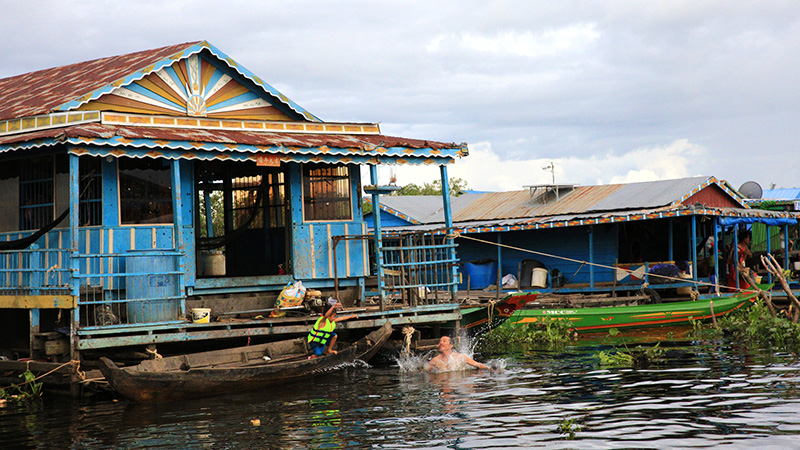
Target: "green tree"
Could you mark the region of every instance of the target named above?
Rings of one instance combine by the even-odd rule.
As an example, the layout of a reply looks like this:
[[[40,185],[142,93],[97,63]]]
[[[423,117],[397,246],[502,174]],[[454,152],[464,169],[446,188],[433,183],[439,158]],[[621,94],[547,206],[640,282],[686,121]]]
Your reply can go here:
[[[390,195],[407,196],[434,195],[442,195],[442,187],[441,180],[435,180],[429,183],[425,183],[421,186],[411,183],[404,186],[399,190],[391,193]],[[448,181],[451,196],[460,196],[468,189],[467,185],[467,181],[460,178],[450,178]],[[372,203],[363,200],[362,205],[363,215],[372,212]]]
[[[406,196],[413,195],[441,195],[442,191],[442,184],[441,180],[435,180],[429,183],[425,183],[421,186],[411,183],[404,186],[399,190],[390,195],[402,195]],[[450,195],[453,196],[460,196],[468,189],[467,185],[467,181],[460,178],[451,178],[448,180]]]

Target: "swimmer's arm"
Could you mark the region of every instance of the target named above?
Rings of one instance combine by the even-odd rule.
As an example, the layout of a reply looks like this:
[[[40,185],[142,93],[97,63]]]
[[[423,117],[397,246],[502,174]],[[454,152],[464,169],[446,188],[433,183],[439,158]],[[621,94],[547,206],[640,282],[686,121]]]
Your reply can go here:
[[[466,356],[464,356],[464,361],[468,364],[479,369],[492,370],[490,367],[486,365],[476,361]]]

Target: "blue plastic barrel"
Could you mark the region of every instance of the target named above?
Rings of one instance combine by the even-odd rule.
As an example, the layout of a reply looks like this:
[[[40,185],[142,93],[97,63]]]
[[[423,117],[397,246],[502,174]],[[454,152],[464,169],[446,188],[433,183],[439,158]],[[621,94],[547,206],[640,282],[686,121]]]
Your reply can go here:
[[[136,250],[135,253],[145,253],[144,257],[131,255],[126,258],[127,272],[139,274],[128,277],[126,281],[128,323],[147,323],[178,320],[181,311],[180,299],[164,299],[168,297],[174,297],[178,295],[177,276],[165,273],[174,271],[175,261],[175,256],[159,254],[165,250],[157,249]]]
[[[469,281],[469,289],[474,290],[483,289],[496,283],[497,279],[497,261],[491,260],[476,261],[466,262],[462,264],[462,281],[458,289],[466,290]]]

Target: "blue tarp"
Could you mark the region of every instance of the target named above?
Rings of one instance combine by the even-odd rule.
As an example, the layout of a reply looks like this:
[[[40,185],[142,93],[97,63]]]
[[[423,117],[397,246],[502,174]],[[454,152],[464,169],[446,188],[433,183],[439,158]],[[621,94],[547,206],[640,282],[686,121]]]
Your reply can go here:
[[[742,224],[764,223],[765,225],[772,226],[793,225],[797,223],[797,220],[793,218],[768,218],[746,217],[734,218],[728,217],[720,218],[720,225],[727,226]]]

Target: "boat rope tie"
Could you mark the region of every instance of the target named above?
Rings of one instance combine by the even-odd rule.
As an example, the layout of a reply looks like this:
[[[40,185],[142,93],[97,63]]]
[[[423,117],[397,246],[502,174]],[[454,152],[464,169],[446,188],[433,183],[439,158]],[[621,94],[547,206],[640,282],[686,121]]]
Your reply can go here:
[[[490,299],[488,302],[487,315],[488,322],[488,327],[491,329],[492,322],[493,318],[493,314],[496,302],[495,301]]]
[[[402,329],[402,333],[404,336],[404,340],[405,350],[407,354],[410,353],[410,348],[412,337],[415,331],[414,327],[408,326],[404,326]]]
[[[75,365],[75,372],[81,379],[85,379],[85,373],[80,370],[80,361],[76,360],[71,360],[71,361],[64,363],[57,367],[51,370],[32,379],[16,385],[10,386],[5,387],[0,389],[1,390],[9,389],[13,387],[21,387],[27,384],[34,382],[43,378],[69,365]],[[31,361],[30,360],[26,362],[26,371],[30,371],[30,365]]]
[[[628,273],[629,275],[634,274],[635,270],[628,269],[591,262],[528,249],[495,242],[466,235],[456,231],[445,235],[450,238],[461,238],[518,251],[581,264],[580,268],[586,265],[613,270],[618,270]],[[694,280],[672,277],[664,275],[656,275],[661,279],[676,281],[687,283],[693,283],[695,287],[704,286],[713,287],[716,291],[721,287],[735,290],[739,292],[747,292],[748,289],[730,287],[717,284]]]
[[[145,350],[149,355],[151,360],[152,359],[161,359],[164,357],[158,353],[157,349],[155,349],[145,348]]]

